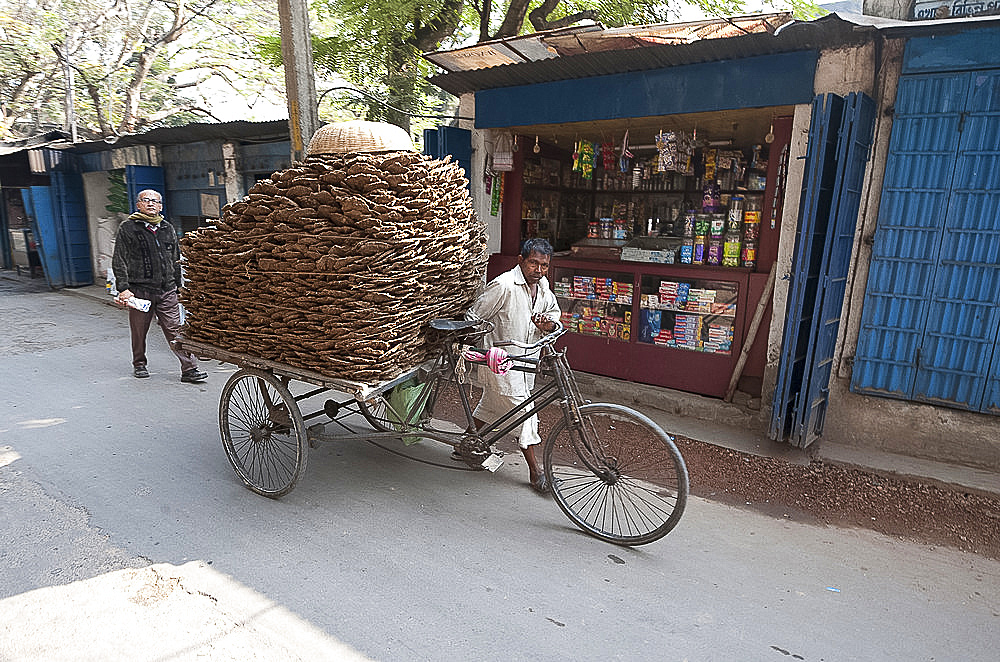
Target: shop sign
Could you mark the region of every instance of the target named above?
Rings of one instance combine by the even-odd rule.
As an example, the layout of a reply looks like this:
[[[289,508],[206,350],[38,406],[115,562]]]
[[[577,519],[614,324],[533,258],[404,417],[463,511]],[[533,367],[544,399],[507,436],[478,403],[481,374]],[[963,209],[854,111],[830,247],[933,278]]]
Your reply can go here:
[[[1000,0],[929,0],[921,1],[914,2],[913,16],[914,20],[922,20],[971,17],[981,15],[1000,13]]]

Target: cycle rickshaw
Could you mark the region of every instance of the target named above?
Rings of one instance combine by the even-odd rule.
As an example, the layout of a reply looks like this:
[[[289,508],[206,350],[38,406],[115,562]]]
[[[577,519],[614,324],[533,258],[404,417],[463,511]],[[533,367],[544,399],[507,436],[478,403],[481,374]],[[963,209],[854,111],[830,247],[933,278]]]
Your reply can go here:
[[[645,415],[622,405],[584,400],[563,349],[554,348],[562,327],[531,345],[516,342],[496,343],[525,352],[509,355],[514,370],[536,372],[536,387],[528,400],[477,430],[472,415],[472,404],[463,377],[468,362],[483,363],[488,350],[475,345],[489,330],[489,322],[437,319],[430,322],[434,337],[430,359],[393,380],[372,385],[352,382],[183,339],[175,344],[200,356],[236,365],[239,369],[227,382],[220,397],[219,426],[225,451],[237,475],[251,491],[275,499],[290,492],[305,472],[310,446],[359,438],[380,445],[387,440],[431,440],[452,446],[466,469],[496,470],[503,462],[497,443],[531,416],[557,403],[559,412],[543,440],[543,467],[556,502],[572,522],[591,536],[619,545],[638,545],[656,541],[674,529],[685,509],[689,489],[686,465],[671,436]],[[301,405],[312,404],[312,411],[303,414]],[[324,421],[306,425],[322,416]]]

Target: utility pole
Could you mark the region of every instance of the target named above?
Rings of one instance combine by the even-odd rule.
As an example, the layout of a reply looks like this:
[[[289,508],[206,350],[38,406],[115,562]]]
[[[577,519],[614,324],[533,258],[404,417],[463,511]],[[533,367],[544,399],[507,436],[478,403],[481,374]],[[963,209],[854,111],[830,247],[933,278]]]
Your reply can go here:
[[[319,126],[319,122],[308,13],[307,0],[278,0],[282,57],[284,68],[291,143],[291,157],[293,161],[303,161],[308,143]]]
[[[68,55],[62,50],[58,44],[51,44],[52,49],[56,54],[63,68],[65,83],[65,103],[64,107],[65,113],[64,130],[70,132],[72,143],[77,143],[77,123],[75,111],[74,94],[74,73],[69,61]]]

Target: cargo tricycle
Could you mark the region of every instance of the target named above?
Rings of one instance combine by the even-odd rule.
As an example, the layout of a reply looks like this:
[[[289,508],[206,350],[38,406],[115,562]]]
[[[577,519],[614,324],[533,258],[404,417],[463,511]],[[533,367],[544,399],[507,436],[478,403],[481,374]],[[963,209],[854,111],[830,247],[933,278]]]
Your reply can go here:
[[[557,403],[558,414],[543,422],[542,454],[544,471],[556,503],[574,524],[592,536],[618,545],[640,545],[660,539],[676,526],[685,508],[689,488],[686,466],[673,438],[648,417],[623,405],[585,401],[563,350],[554,345],[565,330],[560,328],[531,344],[510,341],[495,344],[504,350],[508,369],[535,372],[536,386],[528,400],[477,429],[466,373],[471,364],[487,364],[491,349],[476,346],[492,327],[483,320],[432,319],[430,359],[391,380],[372,385],[341,379],[189,340],[174,341],[185,350],[239,367],[222,389],[219,408],[219,425],[224,449],[237,475],[251,491],[273,499],[289,493],[305,472],[309,450],[322,442],[366,440],[397,453],[415,440],[429,440],[453,447],[454,468],[495,471],[504,463],[498,443],[530,417]]]

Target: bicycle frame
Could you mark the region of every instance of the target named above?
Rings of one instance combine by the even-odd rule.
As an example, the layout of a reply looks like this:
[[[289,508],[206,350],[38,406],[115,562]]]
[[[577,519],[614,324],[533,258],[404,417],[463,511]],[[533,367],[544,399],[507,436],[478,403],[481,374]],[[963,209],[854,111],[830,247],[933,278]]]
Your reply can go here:
[[[539,359],[510,355],[514,364],[511,369],[522,372],[532,372],[553,377],[532,392],[530,396],[495,420],[488,422],[477,430],[468,390],[456,378],[459,358],[453,348],[454,338],[446,338],[439,342],[434,366],[429,370],[426,381],[430,388],[423,390],[410,412],[419,412],[419,416],[403,417],[394,412],[401,423],[401,434],[416,434],[455,446],[473,440],[477,449],[486,452],[507,435],[515,431],[526,421],[556,401],[560,403],[567,428],[576,444],[588,452],[580,455],[586,465],[597,474],[604,475],[609,469],[600,461],[589,437],[582,428],[579,407],[584,401],[566,356],[566,349],[556,351],[550,346],[554,339],[542,346]],[[465,421],[465,432],[459,433],[442,431],[428,424],[443,383],[457,383]],[[473,348],[473,351],[485,353],[483,349]]]

